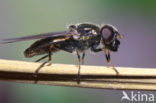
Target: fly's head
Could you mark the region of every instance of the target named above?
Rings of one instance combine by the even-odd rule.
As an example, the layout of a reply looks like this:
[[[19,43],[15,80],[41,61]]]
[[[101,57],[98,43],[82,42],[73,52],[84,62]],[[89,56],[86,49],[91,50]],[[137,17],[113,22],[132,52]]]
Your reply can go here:
[[[105,25],[101,28],[100,32],[102,39],[102,41],[104,45],[106,48],[111,50],[112,51],[117,51],[119,47],[120,43],[119,39],[123,38],[122,37],[121,34],[119,34],[117,29],[111,25]]]

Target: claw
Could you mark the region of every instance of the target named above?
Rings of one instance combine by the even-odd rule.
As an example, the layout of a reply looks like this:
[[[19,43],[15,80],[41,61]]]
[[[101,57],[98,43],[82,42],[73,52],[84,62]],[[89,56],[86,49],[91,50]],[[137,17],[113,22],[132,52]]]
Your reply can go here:
[[[51,66],[52,64],[53,63],[49,63],[48,65],[47,63],[47,66]]]
[[[113,64],[109,63],[109,66],[107,67],[111,67],[116,73],[116,75],[119,75],[119,72],[118,71]]]

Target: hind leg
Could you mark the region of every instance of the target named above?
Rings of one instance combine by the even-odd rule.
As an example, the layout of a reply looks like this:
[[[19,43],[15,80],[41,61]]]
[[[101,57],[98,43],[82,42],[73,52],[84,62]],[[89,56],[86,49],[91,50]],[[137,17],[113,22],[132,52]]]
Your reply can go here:
[[[36,62],[38,62],[48,57],[49,55],[50,54],[46,55],[35,61]]]
[[[48,57],[48,55],[46,55],[37,60],[34,62],[38,62]],[[46,66],[50,66],[52,64],[50,63]]]
[[[49,49],[48,58],[48,60],[43,63],[35,70],[34,77],[37,78],[38,73],[41,68],[47,63],[51,61],[51,56],[52,50],[54,47],[54,45],[52,44]],[[37,80],[34,82],[37,83]],[[42,56],[41,60],[43,58]],[[39,58],[39,60],[40,60],[40,59]]]

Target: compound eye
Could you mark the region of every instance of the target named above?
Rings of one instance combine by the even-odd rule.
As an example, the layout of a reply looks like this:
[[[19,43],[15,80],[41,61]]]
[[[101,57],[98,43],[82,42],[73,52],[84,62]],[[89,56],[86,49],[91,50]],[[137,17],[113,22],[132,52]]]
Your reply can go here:
[[[108,28],[104,28],[102,31],[102,35],[105,40],[108,40],[111,36],[112,38],[113,34],[112,31]]]

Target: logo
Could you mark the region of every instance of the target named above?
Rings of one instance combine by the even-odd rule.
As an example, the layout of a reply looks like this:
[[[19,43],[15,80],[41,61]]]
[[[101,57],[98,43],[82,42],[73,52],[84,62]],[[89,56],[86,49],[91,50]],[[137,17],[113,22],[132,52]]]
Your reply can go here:
[[[141,93],[140,91],[136,92],[132,91],[129,93],[128,93],[124,91],[122,91],[122,96],[121,101],[125,101],[138,102],[153,102],[154,100],[154,94],[153,94],[147,93],[149,94],[145,93]]]

